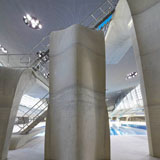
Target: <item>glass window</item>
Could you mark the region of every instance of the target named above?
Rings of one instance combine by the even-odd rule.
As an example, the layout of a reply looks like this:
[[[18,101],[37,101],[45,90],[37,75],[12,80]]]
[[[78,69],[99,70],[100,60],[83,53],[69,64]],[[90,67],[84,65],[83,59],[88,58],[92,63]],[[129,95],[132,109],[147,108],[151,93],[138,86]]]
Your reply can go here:
[[[129,107],[131,108],[135,107],[134,106],[131,96],[131,94],[130,92],[127,96],[127,97],[129,103]]]
[[[133,112],[133,113],[137,112],[143,108],[139,108],[139,107],[143,107],[143,102],[141,90],[140,85],[138,85],[138,86],[131,90],[124,98],[121,98],[119,99],[120,101],[119,105],[118,103],[117,106],[113,114],[121,114],[125,112],[123,111],[130,109],[130,111],[126,112],[130,114]]]
[[[135,91],[135,90],[134,88],[131,92],[132,99],[134,107],[137,107],[137,99]]]
[[[3,65],[0,61],[0,66],[4,66]]]

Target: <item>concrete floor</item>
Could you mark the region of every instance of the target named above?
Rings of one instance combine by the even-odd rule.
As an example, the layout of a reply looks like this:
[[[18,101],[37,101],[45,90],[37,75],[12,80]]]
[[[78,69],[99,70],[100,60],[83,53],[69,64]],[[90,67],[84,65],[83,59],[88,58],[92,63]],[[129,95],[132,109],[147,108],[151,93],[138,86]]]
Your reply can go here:
[[[147,137],[145,136],[111,136],[111,148],[112,152],[111,154],[112,158],[110,159],[115,160],[160,160],[159,158],[154,158],[149,156],[148,153]],[[29,142],[22,148],[17,150],[11,151],[9,151],[8,160],[44,160],[44,138],[43,136],[41,137],[37,137],[33,139]]]
[[[159,158],[154,158],[149,156],[148,153],[149,155],[148,147],[147,136],[111,136],[111,159],[114,160],[160,160]]]

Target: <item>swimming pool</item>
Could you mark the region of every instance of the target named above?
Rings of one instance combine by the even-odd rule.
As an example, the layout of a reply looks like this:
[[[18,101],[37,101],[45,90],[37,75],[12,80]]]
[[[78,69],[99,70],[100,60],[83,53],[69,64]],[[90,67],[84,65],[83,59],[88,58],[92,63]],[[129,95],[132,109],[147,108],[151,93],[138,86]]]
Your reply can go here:
[[[112,123],[111,121],[110,126],[110,135],[115,135],[113,136],[118,135],[147,135],[147,134],[146,126],[144,125],[132,124],[128,124],[124,123],[126,124],[120,123],[122,124],[116,123]]]
[[[111,136],[126,135],[147,135],[146,125],[142,124],[144,125],[137,123],[127,123],[123,122],[125,123],[117,122],[110,122],[110,134]],[[44,136],[45,134],[44,130],[41,134],[40,132],[38,135],[35,136]],[[43,124],[40,126],[38,127],[45,127],[45,125]]]

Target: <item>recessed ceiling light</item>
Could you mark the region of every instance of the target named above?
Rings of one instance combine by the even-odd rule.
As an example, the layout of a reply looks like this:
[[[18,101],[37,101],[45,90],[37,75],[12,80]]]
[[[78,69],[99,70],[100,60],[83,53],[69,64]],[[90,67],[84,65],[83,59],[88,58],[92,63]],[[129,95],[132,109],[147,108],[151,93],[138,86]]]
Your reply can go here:
[[[0,50],[4,53],[8,53],[7,49],[5,48],[0,44]]]
[[[139,74],[136,72],[132,72],[128,74],[127,73],[126,80],[128,80],[134,78]]]
[[[31,14],[25,14],[27,15],[23,16],[23,20],[25,24],[31,28],[35,29],[39,29],[37,30],[42,29],[42,24],[40,23],[40,19],[39,21],[36,17],[29,15]]]

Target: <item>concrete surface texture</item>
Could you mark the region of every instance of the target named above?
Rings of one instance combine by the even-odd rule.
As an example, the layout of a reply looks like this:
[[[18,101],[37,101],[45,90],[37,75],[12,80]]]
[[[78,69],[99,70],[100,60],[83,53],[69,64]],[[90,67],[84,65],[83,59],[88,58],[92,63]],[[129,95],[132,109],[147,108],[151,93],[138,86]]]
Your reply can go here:
[[[142,94],[143,94],[144,106],[146,115],[146,119],[148,131],[148,138],[149,142],[150,154],[156,157],[160,157],[160,101],[160,84],[159,86],[160,78],[160,62],[159,64],[160,57],[160,53],[159,55],[160,50],[159,46],[160,38],[160,24],[159,20],[160,10],[160,0],[128,0],[128,2],[131,12],[133,18],[133,22],[135,30],[136,36],[133,41],[134,49],[137,59],[137,63],[140,74]]]
[[[2,160],[7,159],[7,155],[9,147],[10,141],[11,136],[13,127],[15,120],[16,115],[19,105],[21,98],[24,92],[28,87],[31,81],[30,81],[32,78],[32,72],[29,70],[17,70],[9,68],[0,67],[0,160]]]
[[[127,91],[127,90],[133,88],[139,84],[139,76],[137,76],[131,80],[127,81],[125,79],[128,73],[135,71],[136,71],[136,65],[135,56],[133,52],[132,41],[132,39],[130,35],[130,29],[131,17],[129,8],[126,8],[127,3],[126,1],[126,6],[123,1],[123,5],[120,5],[121,1],[117,7],[115,12],[113,15],[112,21],[110,23],[109,28],[105,37],[106,57],[106,89],[107,87],[106,95],[108,100],[107,104],[109,107],[111,101],[115,102],[111,104],[113,104],[114,105],[118,97],[118,92],[124,92],[125,95]],[[111,96],[112,98],[109,97]]]
[[[159,86],[160,78],[160,65],[159,61],[160,57],[159,51],[160,51],[159,45],[160,39],[160,25],[159,21],[160,9],[160,0],[120,0],[116,8],[116,11],[114,15],[110,26],[107,34],[106,45],[108,41],[113,43],[106,46],[112,48],[123,44],[126,39],[131,39],[132,44],[128,43],[128,45],[132,45],[137,65],[138,74],[140,78],[141,87],[144,105],[146,117],[148,136],[150,154],[156,157],[160,157],[160,115],[160,84]],[[121,33],[117,37],[113,31],[117,30]]]
[[[149,156],[148,151],[148,147],[147,136],[111,136],[111,160],[160,160],[159,158],[156,158]],[[24,146],[22,148],[15,150],[9,151],[8,160],[44,160],[44,137],[36,137],[34,138]]]
[[[109,133],[108,116],[105,101],[105,57],[104,36],[102,31],[95,31],[78,25],[74,25],[64,30],[53,32],[50,36],[50,92],[49,107],[47,119],[45,152],[45,159],[48,160],[110,160],[110,146]]]
[[[42,132],[44,132],[45,128],[35,128],[27,134],[25,135],[16,134],[12,134],[12,136],[10,142],[9,150],[15,150],[22,147],[23,146],[34,137],[38,134]]]

